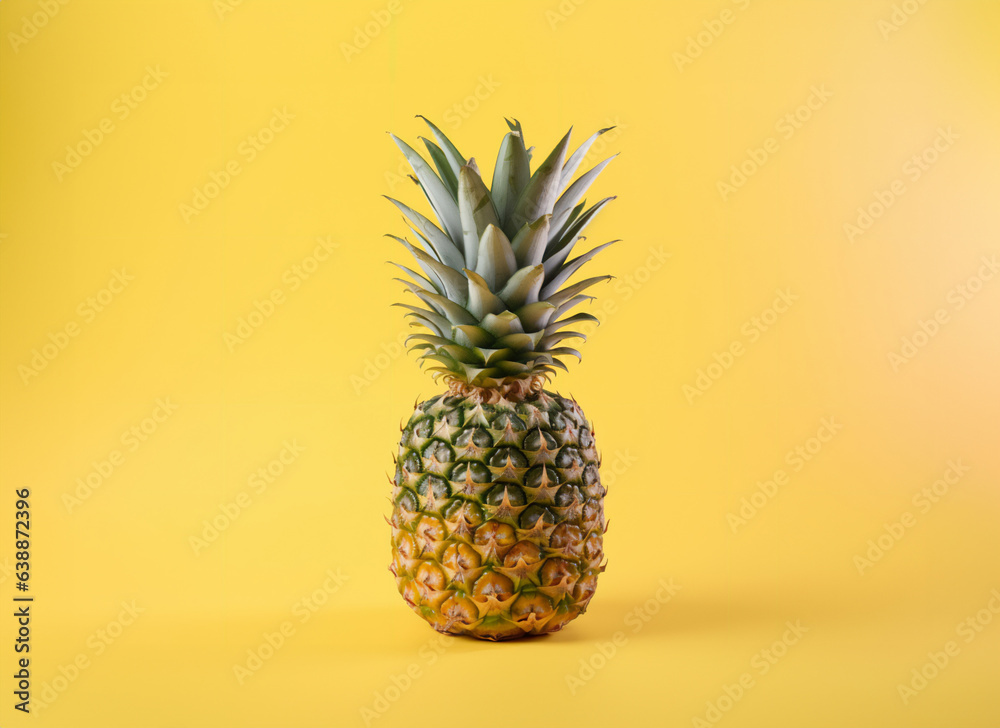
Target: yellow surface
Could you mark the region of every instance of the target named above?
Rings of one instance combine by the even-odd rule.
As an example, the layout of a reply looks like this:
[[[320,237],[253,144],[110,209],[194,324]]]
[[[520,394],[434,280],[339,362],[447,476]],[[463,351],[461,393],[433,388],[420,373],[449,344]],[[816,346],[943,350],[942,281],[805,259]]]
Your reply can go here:
[[[2,459],[0,725],[14,727],[584,725],[821,727],[1000,726],[1000,494],[1000,278],[980,261],[1000,254],[1000,6],[991,1],[823,2],[431,2],[3,0],[0,6],[0,200]],[[387,478],[400,420],[436,387],[396,346],[403,331],[384,232],[405,230],[383,193],[418,202],[386,130],[412,141],[425,132],[414,113],[428,114],[489,174],[508,115],[522,120],[529,143],[547,151],[571,123],[580,142],[593,129],[617,123],[601,151],[620,154],[590,196],[619,195],[592,230],[591,243],[624,238],[594,264],[619,278],[597,291],[601,326],[557,388],[576,396],[595,422],[610,484],[608,566],[588,614],[551,639],[498,645],[439,638],[404,606],[388,573]],[[31,489],[31,681],[37,721],[14,710],[14,489]],[[899,689],[935,659],[946,666],[905,700]],[[858,213],[881,198],[892,204],[871,222]]]

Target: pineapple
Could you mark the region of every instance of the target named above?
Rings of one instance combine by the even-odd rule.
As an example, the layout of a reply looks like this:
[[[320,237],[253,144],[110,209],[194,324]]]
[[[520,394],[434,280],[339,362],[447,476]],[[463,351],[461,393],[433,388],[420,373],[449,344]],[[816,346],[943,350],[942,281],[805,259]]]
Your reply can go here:
[[[408,344],[448,390],[418,405],[402,431],[394,477],[390,570],[405,601],[438,631],[495,641],[555,632],[586,610],[603,569],[604,497],[593,430],[576,402],[543,389],[556,368],[565,369],[562,358],[580,353],[564,345],[566,339],[586,338],[572,326],[596,317],[569,311],[590,298],[582,292],[611,276],[603,275],[568,284],[571,277],[610,242],[568,259],[582,232],[612,197],[587,208],[582,196],[611,159],[605,160],[569,184],[602,129],[569,155],[570,132],[532,174],[520,123],[509,121],[489,190],[473,159],[466,159],[437,127],[425,119],[435,140],[423,139],[433,167],[406,143],[392,137],[406,157],[441,227],[398,200],[389,199],[404,215],[418,245],[393,235],[415,258],[418,271],[399,265],[412,280],[399,279],[421,305],[401,304],[414,325],[426,330],[409,337]]]

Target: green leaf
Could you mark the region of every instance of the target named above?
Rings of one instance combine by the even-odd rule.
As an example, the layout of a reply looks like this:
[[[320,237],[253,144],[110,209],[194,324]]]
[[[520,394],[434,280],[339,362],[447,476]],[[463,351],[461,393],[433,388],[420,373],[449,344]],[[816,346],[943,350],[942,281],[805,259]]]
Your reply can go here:
[[[544,336],[540,342],[540,349],[549,350],[561,341],[570,338],[577,338],[586,341],[587,337],[582,333],[571,331],[561,331]]]
[[[444,292],[438,288],[437,284],[409,268],[400,264],[390,261],[390,264],[400,269],[412,277],[414,281],[421,285],[426,289],[435,289],[440,293]],[[426,284],[425,286],[421,284]]]
[[[509,360],[504,360],[496,363],[497,368],[501,369],[505,375],[518,375],[526,373],[529,371],[529,367],[525,364]]]
[[[455,340],[459,343],[469,347],[482,347],[492,345],[495,340],[493,335],[478,326],[470,325],[459,325],[454,327]]]
[[[455,146],[442,131],[425,117],[421,115],[416,115],[420,118],[427,124],[436,140],[441,147],[448,161],[455,176],[457,177],[462,166],[467,163],[467,158],[462,155]]]
[[[544,267],[540,265],[523,267],[513,274],[501,291],[497,294],[511,310],[516,310],[527,304],[538,302],[539,294],[544,278]]]
[[[479,348],[475,348],[476,352],[481,356],[485,365],[490,366],[494,366],[497,362],[505,360],[513,354],[512,350],[508,348],[493,349]]]
[[[491,368],[479,368],[463,362],[458,362],[464,379],[471,384],[477,385],[484,379],[490,375]]]
[[[582,356],[578,350],[566,347],[557,347],[548,350],[548,352],[554,356],[575,356],[577,359],[582,361]]]
[[[446,185],[422,157],[407,144],[394,135],[389,134],[406,157],[443,228],[453,240],[461,240],[461,223],[457,205]]]
[[[463,234],[465,257],[465,266],[476,270],[480,241],[489,226],[499,226],[499,221],[490,194],[477,171],[470,164],[461,168],[458,185],[458,201]]]
[[[606,275],[589,278],[569,286],[550,296],[546,300],[558,307],[562,303],[568,301],[577,294],[597,283],[612,279],[611,275]]]
[[[586,228],[593,219],[614,197],[609,197],[597,203],[583,214],[567,231],[564,237],[550,243],[547,250],[545,263],[547,276],[552,276],[563,265],[572,249],[581,236],[582,231]]]
[[[412,334],[406,338],[404,343],[408,346],[411,340],[415,340],[425,342],[429,345],[434,346],[448,345],[453,343],[451,340],[443,337],[425,334]]]
[[[529,160],[520,131],[518,130],[505,135],[500,148],[491,186],[491,194],[499,216],[503,224],[501,226],[510,237],[518,231],[509,224],[521,194],[530,178]]]
[[[431,291],[429,289],[425,289],[408,280],[397,278],[391,279],[402,284],[412,293],[418,295],[421,293],[426,293]]]
[[[513,229],[519,230],[523,224],[533,221],[545,214],[551,214],[558,194],[561,188],[561,174],[572,129],[563,138],[542,164],[538,167],[521,194],[511,221]]]
[[[574,208],[560,228],[551,226],[549,233],[549,241],[552,242],[564,238],[571,225],[577,220],[586,207],[586,200],[583,200]]]
[[[433,307],[442,315],[446,317],[451,324],[472,324],[477,323],[476,318],[469,313],[466,309],[447,298],[443,296],[426,291],[414,291],[419,298]]]
[[[581,312],[574,315],[558,321],[546,327],[545,332],[547,336],[552,334],[566,326],[571,325],[585,321],[600,325],[600,321],[597,317],[591,314]]]
[[[435,255],[443,262],[459,271],[464,265],[464,258],[460,250],[448,236],[429,219],[402,203],[390,197],[385,197],[392,203],[405,215],[410,218],[419,230],[423,237],[428,240]]]
[[[549,238],[551,215],[544,215],[536,220],[523,226],[517,234],[511,243],[518,265],[522,266],[535,265],[543,262]]]
[[[486,314],[479,325],[488,332],[497,337],[502,337],[512,333],[523,333],[524,331],[520,320],[517,315],[509,311],[505,311],[500,314]]]
[[[540,301],[523,307],[516,312],[526,331],[534,331],[544,329],[558,309],[547,301]]]
[[[584,254],[564,264],[550,280],[547,277],[546,282],[540,293],[541,298],[546,299],[554,293],[576,273],[581,267],[606,248],[621,240],[615,240],[596,247]]]
[[[407,248],[427,275],[435,282],[435,288],[460,305],[464,305],[466,301],[467,286],[465,278],[457,271],[435,260],[423,251],[413,246],[406,240],[393,235],[389,235]]]
[[[439,314],[429,310],[401,303],[396,303],[392,306],[400,307],[406,309],[411,312],[404,316],[417,318],[424,325],[441,336],[445,336],[450,331],[451,323],[445,318]]]
[[[458,185],[457,177],[451,167],[443,151],[436,144],[423,137],[419,137],[424,143],[438,172],[439,176],[449,189],[454,197],[457,199]]]
[[[492,292],[484,279],[471,270],[465,270],[468,281],[468,311],[478,319],[482,319],[488,314],[498,314],[506,309],[505,303]]]
[[[553,210],[553,228],[557,230],[563,226],[574,208],[578,204],[594,181],[604,169],[615,157],[614,156],[605,160],[583,175],[566,190],[556,203]]]
[[[496,291],[502,288],[510,277],[517,269],[517,262],[510,243],[500,228],[492,224],[487,226],[480,240],[475,271],[485,280],[491,291]]]
[[[458,345],[448,341],[446,344],[439,346],[439,350],[445,353],[461,363],[479,365],[484,363],[475,350]]]
[[[514,333],[501,337],[497,341],[497,345],[510,348],[516,351],[529,351],[536,348],[544,335],[543,331],[529,333]]]
[[[553,318],[557,319],[562,316],[567,312],[583,302],[590,302],[596,299],[594,296],[584,295],[578,295],[573,297],[569,300],[559,305]]]
[[[570,183],[574,174],[584,160],[592,145],[601,135],[615,128],[616,127],[609,127],[600,130],[593,135],[578,148],[571,156],[565,165],[562,172],[562,185],[563,187]]]

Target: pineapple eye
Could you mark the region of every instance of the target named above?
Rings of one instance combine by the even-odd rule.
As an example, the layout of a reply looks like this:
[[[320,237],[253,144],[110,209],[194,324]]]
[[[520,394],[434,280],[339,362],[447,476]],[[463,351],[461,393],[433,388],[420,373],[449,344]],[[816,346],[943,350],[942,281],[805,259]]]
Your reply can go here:
[[[600,483],[599,471],[597,465],[592,462],[585,467],[583,474],[583,482],[585,486],[591,486]]]
[[[438,500],[448,498],[451,494],[450,490],[446,481],[434,475],[429,475],[421,480],[417,487],[417,491],[422,497],[429,498],[433,493],[433,499]]]
[[[543,441],[546,449],[556,450],[557,446],[555,439],[547,432],[543,431],[538,427],[528,433],[525,438],[523,445],[524,449],[530,451],[534,451],[541,450]]]
[[[404,511],[410,513],[416,513],[419,509],[419,502],[415,493],[410,488],[403,488],[395,500],[395,505]]]
[[[559,453],[556,459],[556,466],[560,468],[583,467],[585,464],[584,460],[578,449],[572,446],[565,446]]]
[[[432,417],[425,417],[414,425],[412,431],[415,436],[421,438],[426,438],[430,437],[433,430],[434,421]]]
[[[431,398],[422,403],[420,407],[421,411],[425,412],[425,413],[432,409],[437,402],[442,399],[442,395],[438,395]]]
[[[449,411],[446,416],[445,419],[447,423],[452,426],[462,426],[464,417],[463,418],[464,411],[460,408],[456,408]]]
[[[555,557],[557,558],[549,558],[542,567],[541,574],[542,583],[547,586],[558,584],[567,578],[575,582],[579,577],[579,568],[574,564],[564,559]]]
[[[450,462],[454,460],[454,454],[448,444],[440,440],[433,440],[424,447],[423,454],[424,458],[431,459],[435,459],[439,462],[444,463]]]
[[[556,400],[564,412],[571,412],[575,409],[575,405],[573,401],[566,398],[560,396],[556,396]]]
[[[457,482],[464,482],[468,476],[475,483],[489,483],[492,479],[490,471],[484,464],[475,461],[471,462],[467,462],[463,461],[458,463],[451,471],[450,480]]]
[[[505,467],[509,459],[513,466],[517,468],[522,468],[527,467],[528,463],[526,456],[519,449],[502,447],[496,449],[490,458],[489,464],[494,467]]]
[[[520,519],[520,525],[521,529],[529,529],[533,527],[539,519],[544,519],[544,522],[551,525],[557,521],[555,517],[546,507],[534,504],[527,507],[522,513]]]
[[[592,447],[595,441],[592,433],[589,428],[582,428],[579,433],[578,437],[580,446],[586,449]]]
[[[463,430],[459,433],[455,441],[456,446],[461,447],[467,447],[471,444],[480,448],[487,448],[493,446],[493,440],[489,433],[484,429],[479,427],[471,427]]]
[[[543,483],[543,481],[547,484],[557,484],[562,483],[563,479],[557,469],[543,465],[537,465],[527,472],[524,483],[527,487],[534,488],[540,487]]]
[[[512,430],[517,431],[524,431],[526,427],[525,423],[515,414],[511,412],[502,412],[491,421],[491,429],[501,430],[505,430],[509,425]]]
[[[422,461],[418,452],[410,449],[400,462],[403,469],[411,473],[418,473],[422,472]]]
[[[454,520],[461,516],[469,526],[477,526],[482,523],[485,519],[482,509],[478,504],[473,501],[467,500],[460,498],[453,498],[443,510],[442,513],[446,520]]]
[[[550,412],[549,417],[550,427],[552,431],[560,432],[566,429],[567,425],[566,419],[558,412]]]
[[[504,559],[504,563],[505,567],[513,567],[522,559],[529,564],[533,564],[538,562],[541,556],[541,550],[539,546],[529,541],[520,541],[507,553]]]
[[[583,502],[584,498],[577,487],[572,485],[564,485],[558,491],[555,498],[556,505],[560,507],[567,507],[572,505],[576,501]]]
[[[510,484],[500,484],[491,489],[486,497],[486,502],[490,505],[497,506],[502,505],[505,494],[510,505],[519,506],[526,504],[526,498],[522,489],[516,485]]]

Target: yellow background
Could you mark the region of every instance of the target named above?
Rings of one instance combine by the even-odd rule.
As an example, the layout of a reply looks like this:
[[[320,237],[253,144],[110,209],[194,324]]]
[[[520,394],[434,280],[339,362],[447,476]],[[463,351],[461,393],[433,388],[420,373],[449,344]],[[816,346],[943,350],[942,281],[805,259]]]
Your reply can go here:
[[[705,2],[412,2],[346,2],[70,0],[22,43],[11,40],[48,2],[5,0],[0,5],[0,241],[3,615],[12,596],[14,489],[32,489],[33,697],[62,686],[32,725],[71,728],[130,726],[362,726],[378,695],[390,699],[372,726],[693,725],[746,672],[755,683],[718,721],[722,726],[1000,726],[1000,616],[988,611],[991,590],[999,588],[1000,276],[957,311],[950,302],[986,256],[1000,253],[1000,6],[990,1],[908,0],[908,22],[888,29],[893,2]],[[586,616],[555,637],[507,645],[438,639],[402,602],[388,573],[387,480],[400,420],[437,388],[394,344],[404,330],[388,258],[402,259],[383,233],[405,231],[384,193],[422,206],[386,130],[413,142],[425,132],[415,113],[427,114],[490,174],[507,116],[521,119],[529,144],[546,153],[571,123],[579,140],[611,122],[604,155],[621,152],[589,196],[619,195],[592,230],[591,243],[624,238],[590,265],[619,277],[596,293],[616,306],[556,388],[576,396],[595,423],[606,466],[620,459],[607,502],[609,567]],[[0,618],[3,728],[31,720],[12,709],[14,619]],[[907,705],[897,688],[951,639],[961,650]],[[844,227],[898,178],[906,190],[864,234],[849,241]],[[271,317],[231,352],[224,338],[275,288],[286,295]],[[788,482],[735,534],[728,516],[780,469]],[[950,317],[909,362],[894,368],[889,356],[941,307]],[[241,685],[233,669],[286,621],[295,632]],[[717,185],[770,137],[778,149],[725,201]],[[186,219],[182,208],[232,159],[242,170],[201,213]],[[861,575],[855,559],[908,511],[916,523]],[[785,456],[817,432],[825,416],[843,427],[799,472]],[[58,175],[53,166],[107,117],[115,127],[72,171]],[[735,341],[745,352],[699,397],[683,391]],[[944,475],[950,460],[970,469],[925,514],[912,499]],[[116,449],[118,465],[98,489],[71,508],[63,498]],[[754,342],[743,329],[770,306],[779,288],[799,298]],[[810,630],[764,675],[759,657],[797,619]],[[252,161],[239,146],[271,121],[275,108],[295,116]],[[940,127],[958,136],[917,181],[903,167],[935,141]],[[282,452],[286,440],[303,449],[263,493],[249,479]],[[35,376],[25,374],[34,353],[75,322],[80,332]],[[197,553],[192,543],[225,505],[242,498],[241,515]],[[775,124],[809,100],[814,86],[831,94],[788,139]],[[160,397],[178,406],[133,450],[120,438],[153,414]],[[145,79],[148,66],[168,74],[121,120],[115,101]],[[688,64],[676,56],[726,9],[731,22]],[[122,269],[135,279],[89,322],[88,303]],[[326,235],[336,249],[293,291],[294,271]],[[955,628],[984,608],[991,622],[967,644]],[[391,19],[377,35],[358,38],[374,13]],[[131,601],[143,612],[125,627],[110,626]],[[619,630],[628,637],[609,660],[596,657]],[[681,590],[665,605],[655,595],[671,578]],[[566,679],[582,674],[581,661],[600,666],[581,687]],[[658,271],[648,264],[653,248],[671,255]],[[648,622],[635,622],[635,609],[657,609]]]

